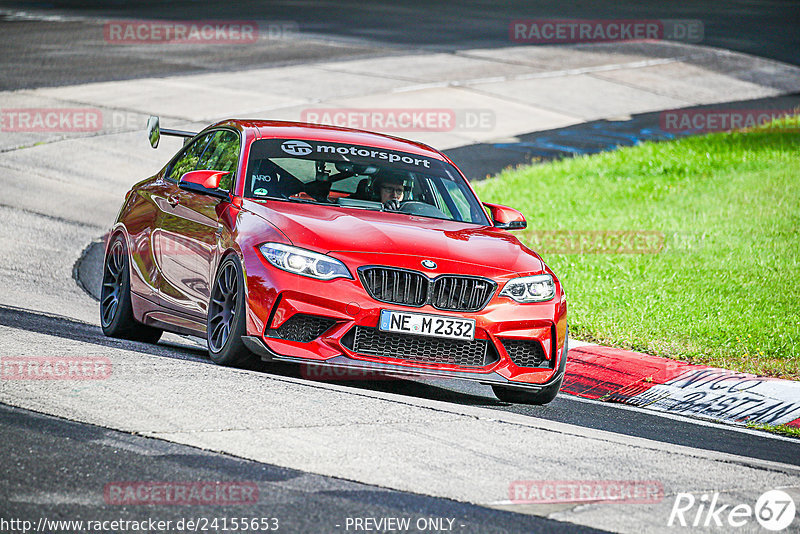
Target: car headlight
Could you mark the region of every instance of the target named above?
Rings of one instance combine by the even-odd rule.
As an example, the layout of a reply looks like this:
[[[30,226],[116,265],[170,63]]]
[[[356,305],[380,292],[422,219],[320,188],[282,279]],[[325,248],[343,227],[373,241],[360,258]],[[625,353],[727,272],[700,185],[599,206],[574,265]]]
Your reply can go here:
[[[507,282],[499,295],[507,297],[521,303],[540,302],[552,299],[555,295],[555,285],[551,274],[542,274],[533,276],[521,277],[513,279]]]
[[[260,246],[260,251],[271,264],[280,269],[301,275],[323,280],[329,280],[337,278],[352,278],[351,274],[343,263],[336,259],[326,255],[296,247],[278,243],[266,243]]]

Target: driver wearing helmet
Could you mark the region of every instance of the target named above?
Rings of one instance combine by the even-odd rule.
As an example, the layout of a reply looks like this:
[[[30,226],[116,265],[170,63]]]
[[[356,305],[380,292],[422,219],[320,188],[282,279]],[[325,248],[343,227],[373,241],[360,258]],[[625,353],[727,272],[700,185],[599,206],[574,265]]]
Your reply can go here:
[[[376,176],[372,184],[373,194],[376,200],[380,201],[386,209],[395,211],[400,209],[400,202],[404,200],[406,179],[403,174],[387,171]]]

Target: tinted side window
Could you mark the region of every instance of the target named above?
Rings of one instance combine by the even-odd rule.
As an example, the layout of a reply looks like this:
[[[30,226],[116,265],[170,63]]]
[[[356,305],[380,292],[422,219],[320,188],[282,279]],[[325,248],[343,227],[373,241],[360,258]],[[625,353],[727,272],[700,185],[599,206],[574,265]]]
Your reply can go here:
[[[455,183],[448,181],[443,181],[444,184],[458,212],[458,215],[454,214],[454,219],[470,221],[472,220],[472,216],[470,212],[470,204],[466,199],[463,192]]]
[[[227,130],[222,130],[215,133],[213,138],[202,154],[198,163],[197,169],[226,171],[230,173],[222,178],[219,188],[230,192],[237,169],[240,149],[239,137],[237,133]]]
[[[216,132],[211,132],[198,139],[186,148],[181,156],[174,163],[167,176],[168,179],[174,182],[178,182],[181,176],[187,172],[196,170],[201,155]]]

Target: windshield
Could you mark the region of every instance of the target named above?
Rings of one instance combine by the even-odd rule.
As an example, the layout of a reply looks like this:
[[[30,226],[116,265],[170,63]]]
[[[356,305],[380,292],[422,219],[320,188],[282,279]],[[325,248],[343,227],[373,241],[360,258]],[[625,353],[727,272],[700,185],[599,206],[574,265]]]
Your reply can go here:
[[[250,149],[244,195],[254,200],[277,199],[335,205],[345,207],[405,213],[411,215],[488,225],[486,214],[463,178],[453,166],[443,161],[413,154],[363,146],[323,142],[276,139],[261,139],[253,142]]]

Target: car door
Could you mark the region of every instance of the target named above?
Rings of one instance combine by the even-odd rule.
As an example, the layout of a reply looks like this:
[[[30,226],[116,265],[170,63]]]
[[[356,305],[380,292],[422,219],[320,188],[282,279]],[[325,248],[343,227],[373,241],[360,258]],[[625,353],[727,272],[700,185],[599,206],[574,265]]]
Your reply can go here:
[[[166,306],[198,318],[204,318],[207,312],[219,235],[219,214],[224,200],[211,196],[180,189],[178,183],[182,175],[193,170],[217,170],[230,172],[220,184],[220,188],[230,192],[239,159],[240,145],[239,134],[232,130],[223,129],[210,132],[190,145],[167,173],[166,180],[170,184],[157,226],[157,255],[162,274],[159,290],[162,303]]]

